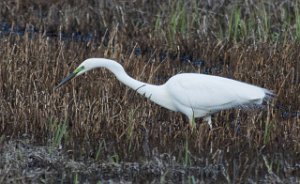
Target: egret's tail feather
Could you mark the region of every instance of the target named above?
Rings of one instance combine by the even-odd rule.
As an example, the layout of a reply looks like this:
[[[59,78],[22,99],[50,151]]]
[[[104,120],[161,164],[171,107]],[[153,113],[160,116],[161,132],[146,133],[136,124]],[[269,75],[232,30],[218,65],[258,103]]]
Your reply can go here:
[[[264,89],[266,95],[263,100],[265,102],[270,102],[268,101],[272,100],[272,97],[273,99],[276,95],[274,92],[274,91],[266,89]]]

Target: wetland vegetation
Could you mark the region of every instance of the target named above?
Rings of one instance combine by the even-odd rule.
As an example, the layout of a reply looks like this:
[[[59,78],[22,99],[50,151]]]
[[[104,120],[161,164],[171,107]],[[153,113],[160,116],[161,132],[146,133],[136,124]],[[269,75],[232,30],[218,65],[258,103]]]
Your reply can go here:
[[[199,1],[195,0],[161,1],[155,0],[117,1],[73,0],[61,1],[53,0],[36,2],[29,0],[7,0],[0,3],[0,183],[55,183],[59,182],[88,183],[122,182],[149,183],[300,183],[300,43],[300,14],[298,1],[267,0],[261,1],[251,0]],[[236,79],[273,90],[277,96],[262,109],[235,109],[223,111],[213,116],[213,128],[210,132],[208,125],[197,119],[196,129],[192,131],[189,127],[187,119],[179,113],[171,112],[149,101],[123,85],[108,71],[99,69],[74,80],[59,90],[53,90],[54,86],[80,63],[88,57],[103,57],[115,59],[123,65],[128,74],[141,81],[156,84],[162,84],[170,77],[181,72],[199,72]]]

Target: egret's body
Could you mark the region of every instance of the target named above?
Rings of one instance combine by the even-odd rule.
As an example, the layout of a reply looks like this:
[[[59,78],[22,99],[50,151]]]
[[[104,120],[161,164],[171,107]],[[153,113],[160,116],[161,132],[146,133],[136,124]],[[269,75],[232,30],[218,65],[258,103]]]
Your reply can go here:
[[[194,118],[203,117],[209,124],[211,127],[211,114],[221,110],[245,105],[258,104],[262,104],[263,100],[273,94],[269,90],[234,80],[216,76],[194,73],[186,73],[178,74],[172,77],[163,85],[154,85],[135,80],[127,74],[122,66],[113,60],[101,58],[90,58],[81,63],[78,68],[62,81],[57,87],[62,85],[69,80],[90,70],[96,68],[104,67],[111,71],[117,78],[120,81],[140,94],[161,106],[173,111],[178,111],[186,115],[192,123]]]

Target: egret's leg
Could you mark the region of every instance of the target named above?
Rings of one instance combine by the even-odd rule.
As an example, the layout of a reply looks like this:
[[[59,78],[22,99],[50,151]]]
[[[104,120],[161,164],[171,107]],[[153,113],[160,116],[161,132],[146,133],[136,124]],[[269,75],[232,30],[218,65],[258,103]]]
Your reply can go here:
[[[196,127],[196,125],[195,118],[190,118],[189,121],[190,126],[192,130]]]
[[[211,131],[212,129],[212,125],[211,116],[207,116],[203,118],[204,121],[208,121],[207,122],[210,128]],[[213,140],[211,140],[210,143],[210,153],[213,153]],[[211,132],[209,132],[209,138],[211,136]]]
[[[203,118],[204,121],[208,121],[207,122],[209,126],[211,130],[212,129],[212,125],[211,116],[207,116]]]

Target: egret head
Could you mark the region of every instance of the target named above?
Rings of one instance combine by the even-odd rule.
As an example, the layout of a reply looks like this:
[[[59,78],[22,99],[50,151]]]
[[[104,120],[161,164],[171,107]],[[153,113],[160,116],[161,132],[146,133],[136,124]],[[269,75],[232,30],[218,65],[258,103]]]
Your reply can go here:
[[[86,72],[95,68],[104,67],[110,70],[115,74],[119,74],[123,72],[124,72],[124,70],[122,66],[118,63],[112,60],[103,58],[89,58],[84,61],[72,72],[58,84],[55,88],[56,89],[58,88],[73,78],[74,78]]]
[[[66,77],[63,79],[62,80],[55,88],[56,89],[60,87],[61,86],[66,83],[73,78],[74,78],[92,69],[92,68],[89,63],[91,62],[88,60],[86,60],[80,64],[77,68]]]

